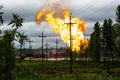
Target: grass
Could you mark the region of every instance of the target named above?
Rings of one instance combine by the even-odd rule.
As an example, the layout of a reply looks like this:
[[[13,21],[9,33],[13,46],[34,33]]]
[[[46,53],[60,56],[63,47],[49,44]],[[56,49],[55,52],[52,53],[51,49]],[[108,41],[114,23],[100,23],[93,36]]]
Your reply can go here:
[[[118,76],[114,77],[104,72],[100,74],[95,74],[97,73],[91,74],[93,73],[88,73],[74,74],[48,74],[50,75],[46,74],[39,74],[34,72],[30,72],[28,73],[24,73],[18,74],[18,78],[20,78],[17,80],[120,80],[120,77]]]
[[[17,80],[120,80],[120,68],[118,67],[110,69],[110,70],[108,73],[107,71],[102,69],[102,63],[86,62],[82,62],[74,61],[73,66],[73,74],[70,74],[69,72],[70,62],[68,61],[44,61],[44,67],[41,66],[41,61],[39,60],[33,60],[27,61],[29,60],[23,60],[22,63],[19,63],[17,60],[16,67]]]

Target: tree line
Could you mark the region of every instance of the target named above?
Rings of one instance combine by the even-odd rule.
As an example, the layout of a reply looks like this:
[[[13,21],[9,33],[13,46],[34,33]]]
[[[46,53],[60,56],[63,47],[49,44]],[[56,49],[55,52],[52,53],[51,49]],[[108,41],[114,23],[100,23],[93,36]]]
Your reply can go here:
[[[102,25],[98,22],[97,21],[94,25],[94,31],[90,36],[89,50],[89,54],[91,57],[92,61],[96,61],[98,62],[103,61],[104,63],[105,68],[109,69],[109,61],[120,61],[120,5],[119,5],[116,10],[116,21],[117,22],[113,23],[112,19],[106,19],[104,20]]]
[[[5,31],[0,30],[0,80],[14,80],[16,79],[15,72],[16,55],[17,49],[15,47],[15,41],[17,40],[20,44],[20,49],[21,49],[23,44],[26,39],[27,41],[27,35],[22,34],[24,33],[19,33],[17,30],[21,27],[23,22],[23,18],[22,18],[18,15],[13,13],[12,16],[11,21],[7,24],[9,25],[13,28],[9,30],[3,30]],[[3,25],[4,21],[2,17],[3,13],[4,12],[0,11],[0,27],[1,26]],[[2,9],[2,6],[0,6],[0,10]]]

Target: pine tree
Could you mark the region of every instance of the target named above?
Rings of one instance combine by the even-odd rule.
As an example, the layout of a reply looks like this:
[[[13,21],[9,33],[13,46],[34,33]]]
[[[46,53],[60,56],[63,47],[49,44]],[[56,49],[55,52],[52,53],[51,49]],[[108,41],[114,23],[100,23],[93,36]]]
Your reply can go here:
[[[120,28],[120,4],[117,8],[116,12],[116,16],[117,16],[116,20],[119,25]]]
[[[109,70],[109,65],[110,57],[112,54],[113,48],[113,44],[112,37],[113,39],[112,35],[113,27],[112,21],[110,18],[109,20],[105,19],[103,25],[102,29],[102,33],[103,45],[102,43],[103,47],[103,51],[104,61],[104,68]]]
[[[118,35],[116,36],[118,40],[117,39],[117,44],[116,45],[118,46],[116,46],[119,58],[120,58],[120,48],[119,50],[120,46],[120,4],[117,8],[116,13],[117,18],[116,16],[117,28],[118,28],[117,31]]]
[[[100,32],[100,26],[99,22],[96,22],[94,26],[94,31],[91,35],[90,42],[90,52],[92,56],[94,61],[100,61],[100,37],[101,33],[100,35],[101,30]]]

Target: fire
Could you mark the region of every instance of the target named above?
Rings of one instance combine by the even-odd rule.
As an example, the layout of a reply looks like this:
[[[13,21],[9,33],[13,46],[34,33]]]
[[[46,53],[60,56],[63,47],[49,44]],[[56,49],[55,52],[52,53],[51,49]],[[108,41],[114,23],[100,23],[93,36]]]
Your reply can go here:
[[[54,32],[61,37],[61,38],[64,42],[66,44],[70,45],[70,26],[69,24],[65,24],[65,23],[69,23],[70,21],[70,10],[69,8],[62,10],[59,8],[58,4],[54,3],[51,4],[47,7],[44,8],[38,12],[36,16],[36,20],[38,24],[41,24],[43,20],[47,21],[51,26]],[[81,51],[80,50],[81,44],[85,43],[84,45],[88,46],[86,45],[88,45],[88,41],[85,39],[84,38],[83,32],[84,33],[86,29],[86,26],[85,21],[84,23],[81,19],[73,17],[72,19],[71,17],[71,22],[76,24],[72,24],[71,26],[71,30],[72,44],[71,42],[72,46],[72,51],[77,52]],[[86,46],[85,48],[87,48]]]

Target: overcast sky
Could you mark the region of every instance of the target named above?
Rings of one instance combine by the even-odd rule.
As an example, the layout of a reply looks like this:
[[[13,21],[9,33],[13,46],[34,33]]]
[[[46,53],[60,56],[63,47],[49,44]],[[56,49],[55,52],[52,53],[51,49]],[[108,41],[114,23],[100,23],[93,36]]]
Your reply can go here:
[[[5,29],[9,28],[8,27],[7,25],[11,18],[12,13],[16,13],[21,16],[24,20],[24,22],[22,28],[18,30],[28,35],[31,40],[33,41],[32,44],[33,48],[37,48],[41,46],[41,38],[38,37],[39,34],[40,36],[43,30],[45,35],[47,36],[44,41],[44,46],[47,42],[50,48],[51,46],[55,47],[55,43],[54,43],[56,39],[59,39],[59,47],[64,46],[66,45],[61,41],[59,36],[55,34],[54,33],[51,28],[50,25],[45,22],[44,21],[41,25],[37,25],[36,22],[35,17],[38,11],[47,6],[52,2],[55,2],[60,4],[60,5],[63,9],[68,8],[70,8],[72,12],[72,16],[77,17],[84,21],[86,23],[87,27],[87,29],[84,35],[85,35],[86,38],[89,38],[90,35],[93,31],[93,27],[95,23],[96,22],[98,21],[102,23],[105,20],[103,19],[107,19],[111,18],[115,23],[116,14],[115,14],[117,6],[120,5],[120,0],[0,0],[0,6],[1,4],[4,8],[2,10],[4,13],[3,17],[4,19],[4,25],[0,28]],[[28,47],[28,43],[27,42],[25,47]],[[16,47],[17,46],[20,44],[16,43]]]

